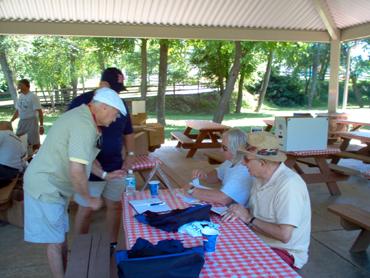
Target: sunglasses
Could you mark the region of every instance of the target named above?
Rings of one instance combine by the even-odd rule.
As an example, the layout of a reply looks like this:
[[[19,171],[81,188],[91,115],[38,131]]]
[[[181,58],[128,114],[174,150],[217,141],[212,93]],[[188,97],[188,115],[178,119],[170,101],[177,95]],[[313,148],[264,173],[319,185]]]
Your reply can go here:
[[[278,149],[262,149],[256,152],[258,153],[256,154],[261,155],[268,156],[272,155],[270,156],[274,155],[274,156],[278,154]]]

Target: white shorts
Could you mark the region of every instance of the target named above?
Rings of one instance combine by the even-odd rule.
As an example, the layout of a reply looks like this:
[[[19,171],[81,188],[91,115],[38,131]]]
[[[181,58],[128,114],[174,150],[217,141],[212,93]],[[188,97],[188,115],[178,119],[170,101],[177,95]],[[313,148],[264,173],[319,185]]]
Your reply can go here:
[[[69,230],[69,220],[67,210],[69,204],[51,203],[41,201],[32,197],[26,192],[24,192],[24,240],[28,242],[39,243],[63,243],[65,240],[65,235]]]
[[[121,196],[124,190],[123,180],[121,179],[114,179],[116,180],[106,181],[89,181],[89,192],[91,196],[95,197],[99,197],[103,196],[105,198],[114,202],[117,202],[121,200]],[[86,207],[88,207],[88,204],[86,200],[81,195],[76,193],[74,197],[75,202],[81,206]]]

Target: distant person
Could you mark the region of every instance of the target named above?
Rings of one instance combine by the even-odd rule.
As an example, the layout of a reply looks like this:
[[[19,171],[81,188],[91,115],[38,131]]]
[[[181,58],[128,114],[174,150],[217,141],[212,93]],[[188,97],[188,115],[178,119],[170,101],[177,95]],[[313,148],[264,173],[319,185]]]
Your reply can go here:
[[[299,175],[284,164],[286,156],[283,152],[279,151],[279,144],[275,136],[270,133],[262,131],[248,134],[248,146],[240,150],[244,155],[244,163],[248,168],[251,175],[255,177],[252,187],[249,202],[249,208],[239,205],[232,205],[224,217],[225,221],[234,220],[238,218],[248,225],[255,232],[286,262],[294,269],[300,268],[308,261],[308,250],[310,241],[311,225],[311,212],[310,199],[306,184]]]
[[[16,110],[11,119],[10,122],[13,122],[16,118],[20,118],[17,129],[16,134],[18,136],[22,136],[23,134],[27,134],[28,142],[29,146],[31,146],[33,151],[34,151],[40,147],[40,135],[44,134],[43,119],[43,114],[41,105],[39,99],[36,94],[30,91],[30,83],[27,79],[23,79],[18,82],[19,97],[16,103]]]
[[[97,157],[97,161],[104,171],[102,175],[91,174],[89,180],[89,191],[92,196],[97,197],[103,196],[107,209],[106,214],[107,228],[110,238],[112,251],[116,247],[117,243],[122,211],[121,204],[121,195],[124,189],[122,179],[110,180],[106,180],[106,172],[122,169],[126,170],[131,169],[135,154],[134,151],[135,147],[133,130],[129,113],[119,118],[108,127],[102,127],[102,146],[101,151]],[[88,205],[86,200],[78,194],[75,194],[75,202],[79,205],[75,220],[75,233],[82,234],[88,233],[92,214],[92,210]],[[125,90],[123,73],[119,69],[111,67],[104,70],[101,77],[100,87],[107,87],[113,89],[117,94],[123,90]],[[74,98],[67,109],[71,109],[90,102],[94,98],[95,91],[91,91]],[[128,111],[125,101],[121,100],[127,111]]]
[[[119,113],[126,115],[127,111],[116,92],[108,88],[102,88],[97,90],[92,102],[87,105],[82,105],[63,114],[54,123],[40,149],[30,163],[24,175],[24,216],[25,220],[24,233],[25,242],[42,243],[47,245],[47,254],[50,267],[54,277],[62,278],[66,267],[67,251],[66,233],[69,229],[69,223],[67,211],[69,199],[75,193],[79,193],[87,201],[87,206],[94,210],[99,209],[102,204],[101,198],[91,196],[88,189],[88,177],[91,171],[98,176],[102,176],[104,172],[94,161],[100,147],[101,126],[107,127],[119,117]],[[109,172],[105,174],[105,179],[109,180],[123,178],[123,170]]]
[[[247,135],[239,129],[234,128],[222,134],[222,148],[225,161],[217,168],[207,173],[203,170],[197,169],[193,171],[193,178],[198,178],[202,181],[208,184],[215,184],[221,182],[221,189],[205,189],[197,188],[189,184],[185,186],[188,194],[197,199],[211,203],[215,203],[226,206],[232,203],[238,203],[244,205],[247,203],[249,197],[251,182],[252,182],[248,170],[245,165],[242,164],[243,155],[237,153],[238,149],[246,145],[247,141]]]
[[[16,177],[19,173],[23,171],[25,166],[25,162],[26,150],[20,139],[14,134],[11,123],[6,121],[0,121],[0,188],[5,186],[10,183],[12,179]]]

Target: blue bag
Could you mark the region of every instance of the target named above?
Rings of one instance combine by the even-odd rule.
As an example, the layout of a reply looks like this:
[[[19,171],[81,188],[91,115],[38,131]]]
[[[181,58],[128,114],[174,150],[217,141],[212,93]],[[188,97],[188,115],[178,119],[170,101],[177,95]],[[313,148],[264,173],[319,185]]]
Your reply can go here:
[[[199,246],[191,248],[185,248],[184,251],[177,253],[152,256],[145,254],[145,257],[129,257],[130,253],[134,248],[129,251],[126,250],[116,251],[116,260],[118,268],[118,274],[120,278],[149,278],[147,277],[156,278],[189,278],[198,277],[204,264],[204,251],[202,246]],[[142,240],[139,245],[144,246],[145,249],[151,253],[151,247],[145,246],[145,240]]]

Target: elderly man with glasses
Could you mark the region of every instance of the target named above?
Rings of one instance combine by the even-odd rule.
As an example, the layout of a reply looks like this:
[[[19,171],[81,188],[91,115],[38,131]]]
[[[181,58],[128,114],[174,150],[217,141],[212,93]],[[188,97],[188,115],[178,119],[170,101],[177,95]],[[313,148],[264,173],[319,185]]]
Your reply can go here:
[[[311,211],[309,194],[305,183],[300,176],[285,165],[286,155],[278,149],[279,145],[277,139],[271,134],[267,132],[258,132],[249,134],[248,139],[249,146],[240,150],[244,157],[244,164],[248,167],[250,174],[256,178],[252,184],[251,195],[248,204],[249,208],[239,205],[232,205],[222,219],[228,221],[232,221],[238,218],[248,225],[255,232],[285,261],[294,269],[300,268],[308,261],[308,249],[310,241],[311,219]]]
[[[202,201],[224,205],[228,205],[234,202],[245,205],[249,197],[251,178],[246,167],[242,163],[243,155],[237,153],[238,149],[246,144],[247,140],[247,137],[245,133],[239,129],[235,128],[224,133],[222,137],[222,148],[225,160],[219,167],[207,173],[200,169],[193,170],[193,178],[199,178],[207,184],[213,184],[221,182],[222,185],[220,189],[207,189],[197,188],[190,184],[185,186],[187,194]]]

